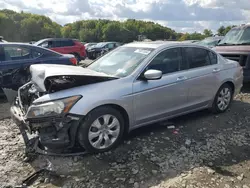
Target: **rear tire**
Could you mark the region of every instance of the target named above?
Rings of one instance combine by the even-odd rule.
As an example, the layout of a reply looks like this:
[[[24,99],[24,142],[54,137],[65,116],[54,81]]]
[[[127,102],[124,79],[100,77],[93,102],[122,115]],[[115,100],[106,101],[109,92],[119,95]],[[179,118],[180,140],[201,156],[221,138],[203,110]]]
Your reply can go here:
[[[214,100],[212,108],[212,112],[217,113],[222,113],[226,111],[229,107],[231,104],[233,97],[233,91],[232,87],[228,84],[223,84],[219,89],[214,99]]]
[[[118,144],[122,141],[123,137],[124,129],[124,119],[120,112],[112,108],[107,106],[108,107],[101,107],[97,108],[92,111],[85,117],[78,130],[78,141],[80,145],[90,153],[99,153],[108,151],[118,146]]]

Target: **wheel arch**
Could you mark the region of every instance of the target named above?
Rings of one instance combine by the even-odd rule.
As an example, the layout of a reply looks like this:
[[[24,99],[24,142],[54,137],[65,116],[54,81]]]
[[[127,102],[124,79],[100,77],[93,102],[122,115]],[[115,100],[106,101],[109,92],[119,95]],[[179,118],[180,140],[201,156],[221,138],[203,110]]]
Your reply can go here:
[[[109,104],[103,104],[94,108],[90,111],[89,110],[88,114],[92,112],[94,110],[101,107],[110,107],[120,112],[123,117],[125,122],[124,123],[125,127],[124,128],[124,134],[127,134],[129,131],[130,119],[127,111],[121,106],[117,104],[107,103]]]
[[[228,80],[224,82],[220,87],[226,84],[227,84],[232,88],[233,96],[235,92],[235,86],[233,82],[234,81]]]

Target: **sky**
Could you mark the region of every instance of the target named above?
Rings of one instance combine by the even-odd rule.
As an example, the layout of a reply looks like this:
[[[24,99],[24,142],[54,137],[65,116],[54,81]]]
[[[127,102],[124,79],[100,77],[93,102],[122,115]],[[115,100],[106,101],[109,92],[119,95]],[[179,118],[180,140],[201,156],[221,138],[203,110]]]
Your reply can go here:
[[[164,26],[170,27],[178,32],[195,32],[193,31],[202,32],[206,28],[210,29],[215,33],[220,26],[237,25],[250,22],[250,4],[249,0],[0,0],[0,9],[9,9],[17,11],[22,11],[45,15],[49,17],[54,21],[62,25],[72,22],[85,19],[107,19],[124,21],[129,18],[152,21],[156,22]]]

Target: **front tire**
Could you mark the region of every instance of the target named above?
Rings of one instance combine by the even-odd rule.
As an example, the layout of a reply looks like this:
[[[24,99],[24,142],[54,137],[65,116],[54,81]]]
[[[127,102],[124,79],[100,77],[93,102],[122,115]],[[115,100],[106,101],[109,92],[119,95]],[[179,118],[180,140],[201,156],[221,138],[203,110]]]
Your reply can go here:
[[[212,110],[215,113],[222,113],[226,111],[229,107],[232,101],[233,97],[233,91],[232,87],[228,84],[223,84],[218,91],[216,95],[213,103]]]
[[[99,107],[90,112],[84,119],[79,128],[78,133],[78,141],[81,146],[89,152],[94,153],[99,153],[108,151],[116,147],[121,141],[123,137],[124,129],[124,119],[120,112],[110,107]]]

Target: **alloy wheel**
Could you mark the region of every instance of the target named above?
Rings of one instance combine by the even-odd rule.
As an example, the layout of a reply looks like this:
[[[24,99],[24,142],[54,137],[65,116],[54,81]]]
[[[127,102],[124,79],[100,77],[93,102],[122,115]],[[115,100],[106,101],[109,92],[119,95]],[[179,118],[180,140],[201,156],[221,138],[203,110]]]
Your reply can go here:
[[[98,149],[105,149],[111,146],[117,139],[120,133],[121,128],[119,120],[114,116],[109,114],[105,114],[107,115],[103,115],[96,119],[91,125],[89,129],[88,136],[89,143],[95,148]]]
[[[226,87],[222,89],[219,94],[217,100],[217,105],[220,110],[223,111],[229,106],[231,99],[231,92],[229,88]]]

